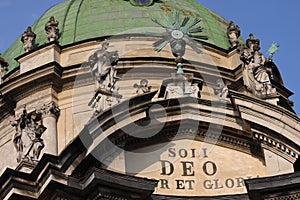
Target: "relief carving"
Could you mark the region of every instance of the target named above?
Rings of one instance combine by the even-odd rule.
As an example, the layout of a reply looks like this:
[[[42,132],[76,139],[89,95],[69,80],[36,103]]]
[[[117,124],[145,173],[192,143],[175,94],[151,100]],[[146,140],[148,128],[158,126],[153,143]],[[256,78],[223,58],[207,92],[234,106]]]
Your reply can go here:
[[[151,92],[151,90],[152,86],[148,86],[148,80],[144,79],[142,79],[139,84],[135,83],[133,86],[135,89],[135,93],[138,94],[142,94]]]

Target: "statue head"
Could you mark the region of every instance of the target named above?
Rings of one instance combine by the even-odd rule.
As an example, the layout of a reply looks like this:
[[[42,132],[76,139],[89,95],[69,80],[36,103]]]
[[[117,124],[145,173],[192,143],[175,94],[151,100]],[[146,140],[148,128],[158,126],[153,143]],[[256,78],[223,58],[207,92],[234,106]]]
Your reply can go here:
[[[103,50],[107,50],[109,45],[108,39],[107,41],[106,38],[102,44],[102,48]]]
[[[140,85],[144,87],[147,87],[148,83],[148,80],[144,79],[143,78],[140,82]]]

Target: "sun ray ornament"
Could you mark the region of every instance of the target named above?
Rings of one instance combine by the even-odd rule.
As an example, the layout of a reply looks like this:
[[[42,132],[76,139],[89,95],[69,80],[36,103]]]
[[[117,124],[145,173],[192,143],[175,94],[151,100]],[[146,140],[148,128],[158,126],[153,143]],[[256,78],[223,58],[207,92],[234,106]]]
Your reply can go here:
[[[162,34],[162,39],[158,40],[159,41],[153,43],[154,49],[155,51],[160,52],[168,44],[170,44],[173,56],[176,57],[177,73],[183,73],[182,65],[183,57],[185,53],[186,45],[190,46],[192,49],[198,53],[203,52],[200,50],[201,44],[201,40],[207,40],[208,38],[207,36],[203,36],[195,35],[194,34],[203,32],[203,28],[199,26],[195,27],[197,25],[201,22],[201,18],[196,18],[192,20],[188,17],[183,18],[182,22],[180,22],[180,16],[178,11],[174,9],[173,16],[172,20],[167,14],[163,15],[166,22],[166,25],[154,18],[152,18],[152,21],[164,28],[166,32]]]

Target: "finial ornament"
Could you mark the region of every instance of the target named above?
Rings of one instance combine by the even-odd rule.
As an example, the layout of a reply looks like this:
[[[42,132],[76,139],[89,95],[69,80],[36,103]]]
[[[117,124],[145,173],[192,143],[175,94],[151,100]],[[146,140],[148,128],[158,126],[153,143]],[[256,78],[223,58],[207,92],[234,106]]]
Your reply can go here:
[[[207,40],[208,38],[207,36],[193,35],[202,32],[203,28],[199,26],[194,27],[201,22],[201,18],[196,18],[190,22],[190,17],[184,17],[181,23],[179,19],[180,18],[178,10],[174,10],[173,15],[173,20],[169,16],[165,14],[164,17],[166,20],[167,24],[165,25],[156,19],[152,17],[152,21],[163,27],[166,31],[162,36],[163,38],[157,42],[153,43],[154,49],[155,51],[160,52],[169,42],[173,55],[177,59],[175,59],[178,69],[177,73],[183,73],[182,66],[183,57],[186,49],[186,45],[190,46],[192,49],[198,53],[202,52],[200,49],[201,45],[199,41],[203,40]]]
[[[272,60],[273,60],[273,57],[275,53],[279,50],[280,45],[277,43],[273,42],[269,48],[268,51],[269,58],[267,59]]]
[[[25,52],[29,52],[32,48],[36,38],[36,34],[33,32],[31,27],[29,26],[26,31],[22,34],[21,41],[22,41],[24,46],[24,50]]]
[[[47,23],[46,22],[45,28],[46,34],[47,32],[47,37],[50,42],[53,41],[57,40],[58,36],[59,29],[58,28],[59,22],[55,20],[55,19],[52,15]]]

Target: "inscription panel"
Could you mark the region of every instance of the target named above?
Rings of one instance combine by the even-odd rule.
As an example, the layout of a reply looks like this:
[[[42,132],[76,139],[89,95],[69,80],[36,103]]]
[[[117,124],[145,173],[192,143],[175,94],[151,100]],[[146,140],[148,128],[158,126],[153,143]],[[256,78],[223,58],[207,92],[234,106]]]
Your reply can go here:
[[[159,180],[155,194],[190,196],[208,196],[234,194],[241,194],[247,192],[244,181],[246,179],[266,176],[266,168],[260,160],[248,154],[224,147],[208,145],[202,142],[196,141],[181,140],[181,141],[172,142],[172,144],[161,145],[157,145],[140,149],[136,153],[142,154],[144,152],[150,155],[151,149],[156,149],[155,153],[160,155],[146,156],[141,156],[136,160],[126,155],[126,169],[138,166],[143,165],[135,175],[152,179],[153,178]],[[160,154],[158,150],[160,147]]]

